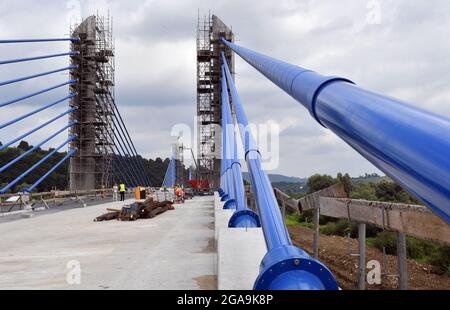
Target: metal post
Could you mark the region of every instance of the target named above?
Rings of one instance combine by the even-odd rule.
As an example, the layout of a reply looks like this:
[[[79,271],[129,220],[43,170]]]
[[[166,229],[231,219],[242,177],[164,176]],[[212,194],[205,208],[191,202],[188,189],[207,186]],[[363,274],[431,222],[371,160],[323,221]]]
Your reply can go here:
[[[398,232],[397,235],[397,258],[398,262],[399,284],[399,289],[402,290],[408,290],[408,280],[407,259],[406,238],[405,234]]]
[[[319,259],[319,238],[320,218],[320,206],[316,206],[318,207],[314,210],[314,226],[313,245],[313,254],[315,259]]]
[[[359,290],[365,290],[366,278],[366,224],[364,223],[359,223],[358,226],[358,230],[359,252],[359,261],[358,282],[358,286]]]
[[[450,135],[442,133],[450,133],[450,119],[417,108],[398,100],[361,89],[345,78],[323,76],[311,71],[267,56],[222,40],[230,48],[269,79],[306,107],[317,122],[332,131],[358,152],[422,202],[448,223],[450,223],[450,157],[441,154],[450,154]]]

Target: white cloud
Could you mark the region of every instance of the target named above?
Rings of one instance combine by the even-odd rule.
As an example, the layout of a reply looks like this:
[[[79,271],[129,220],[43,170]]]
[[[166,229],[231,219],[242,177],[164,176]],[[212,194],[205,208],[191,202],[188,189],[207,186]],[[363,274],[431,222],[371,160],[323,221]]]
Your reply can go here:
[[[396,1],[381,0],[381,25],[367,24],[367,1],[353,0],[331,1],[286,0],[278,1],[263,0],[259,1],[225,0],[215,1],[186,0],[182,1],[144,0],[119,1],[115,0],[91,1],[83,0],[81,8],[84,15],[97,10],[105,14],[109,8],[114,18],[117,54],[117,101],[139,152],[145,156],[168,156],[170,152],[170,129],[177,123],[193,124],[193,116],[196,110],[196,76],[195,49],[197,9],[206,14],[209,9],[233,27],[238,39],[237,43],[280,59],[312,69],[325,74],[346,76],[362,87],[402,99],[443,115],[450,116],[450,60],[447,55],[450,48],[450,1],[435,0],[432,5],[425,1],[400,0]],[[317,172],[334,174],[341,170],[356,175],[377,170],[347,145],[314,121],[303,107],[241,60],[237,59],[237,86],[250,120],[254,123],[278,122],[282,131],[280,168],[276,172],[304,177]],[[5,37],[60,37],[69,32],[65,16],[70,13],[64,1],[21,1],[3,0],[0,4],[0,33]],[[61,58],[45,62],[0,68],[0,81],[17,76],[63,66],[68,63]],[[0,47],[0,59],[67,50],[67,44]],[[58,75],[51,78],[0,89],[0,101],[42,88],[49,84],[64,80],[66,76]],[[13,108],[0,108],[0,123],[32,105],[64,95],[60,93],[41,97],[40,101],[32,100]],[[0,130],[0,141],[5,141],[14,133],[10,130]],[[27,123],[27,130],[45,117]],[[42,137],[34,137],[31,143],[36,143]]]

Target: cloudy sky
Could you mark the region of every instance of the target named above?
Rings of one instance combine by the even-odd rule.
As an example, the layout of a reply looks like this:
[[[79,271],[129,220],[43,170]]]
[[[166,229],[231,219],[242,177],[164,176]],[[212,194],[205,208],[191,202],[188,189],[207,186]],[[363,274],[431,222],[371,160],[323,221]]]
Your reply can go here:
[[[165,157],[170,155],[171,129],[174,125],[184,123],[193,127],[196,108],[196,32],[198,10],[204,15],[210,10],[233,28],[238,43],[280,59],[309,68],[324,74],[345,76],[362,87],[402,99],[421,107],[450,117],[450,2],[446,0],[402,0],[390,1],[340,0],[264,0],[254,1],[232,0],[203,1],[197,0],[105,0],[101,1],[1,0],[0,5],[0,36],[6,38],[59,37],[68,35],[71,23],[96,11],[105,14],[109,11],[114,18],[114,32],[116,40],[117,102],[139,152],[146,157]],[[236,65],[238,89],[250,120],[257,124],[277,122],[282,130],[280,138],[280,165],[274,172],[293,176],[306,177],[314,173],[335,174],[340,171],[347,172],[354,176],[378,170],[330,132],[320,127],[309,115],[306,110],[239,58]],[[68,59],[55,59],[40,62],[0,66],[0,81],[16,77],[66,66]],[[5,59],[65,51],[69,48],[67,43],[53,43],[12,46],[0,46],[0,59]],[[67,79],[67,74],[59,74],[51,77],[0,88],[0,102],[56,84]],[[13,116],[31,110],[40,104],[63,98],[67,93],[66,88],[7,108],[0,108],[0,125]],[[18,133],[24,133],[50,117],[66,110],[68,105],[62,104],[48,112],[39,114],[22,123],[0,131],[0,141],[5,142]],[[63,119],[44,132],[33,135],[28,141],[38,143],[51,131],[63,127],[67,120]],[[64,135],[46,145],[55,147],[68,137]]]

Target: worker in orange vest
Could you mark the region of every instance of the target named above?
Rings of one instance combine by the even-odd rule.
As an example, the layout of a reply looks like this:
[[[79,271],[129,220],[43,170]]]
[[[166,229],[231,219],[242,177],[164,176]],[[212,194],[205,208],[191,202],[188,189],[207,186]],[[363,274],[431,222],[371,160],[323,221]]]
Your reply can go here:
[[[175,193],[176,197],[179,202],[184,202],[184,193],[182,188],[181,187],[177,187],[175,191]]]

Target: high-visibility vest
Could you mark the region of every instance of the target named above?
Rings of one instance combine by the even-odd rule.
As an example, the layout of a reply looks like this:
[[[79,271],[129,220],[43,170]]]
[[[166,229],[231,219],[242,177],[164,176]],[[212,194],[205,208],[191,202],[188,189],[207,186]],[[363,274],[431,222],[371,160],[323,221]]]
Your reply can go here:
[[[125,186],[126,185],[122,184],[120,186],[120,192],[125,192],[126,190]]]

